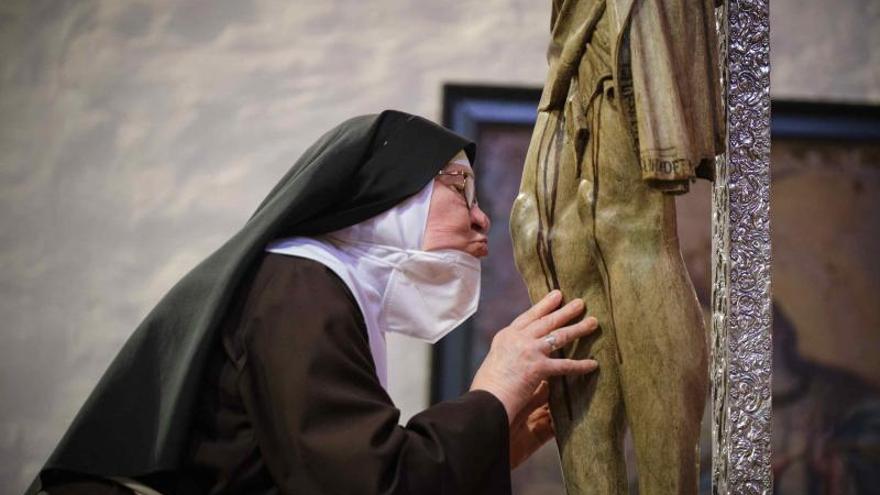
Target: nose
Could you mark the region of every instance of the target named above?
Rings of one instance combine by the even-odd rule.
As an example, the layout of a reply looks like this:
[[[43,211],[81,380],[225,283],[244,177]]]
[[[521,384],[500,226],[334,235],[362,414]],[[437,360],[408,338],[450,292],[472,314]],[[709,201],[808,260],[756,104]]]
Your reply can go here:
[[[474,204],[470,211],[470,216],[473,229],[484,234],[488,234],[491,224],[488,215],[476,204]]]

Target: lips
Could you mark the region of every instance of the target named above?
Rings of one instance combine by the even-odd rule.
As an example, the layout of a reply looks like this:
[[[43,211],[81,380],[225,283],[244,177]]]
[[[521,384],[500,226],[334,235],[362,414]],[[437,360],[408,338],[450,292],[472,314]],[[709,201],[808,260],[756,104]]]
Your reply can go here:
[[[484,256],[488,255],[488,240],[484,238],[476,240],[471,242],[476,246],[477,251],[480,255]]]

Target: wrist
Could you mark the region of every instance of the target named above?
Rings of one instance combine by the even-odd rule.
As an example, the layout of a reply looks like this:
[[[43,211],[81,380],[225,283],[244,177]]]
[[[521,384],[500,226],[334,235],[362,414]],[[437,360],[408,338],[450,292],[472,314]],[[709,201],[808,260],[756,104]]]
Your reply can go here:
[[[471,386],[470,391],[480,390],[488,393],[495,397],[500,402],[504,409],[507,416],[508,425],[511,425],[515,417],[517,412],[513,403],[504,393],[499,391],[490,386],[482,386],[476,383]]]

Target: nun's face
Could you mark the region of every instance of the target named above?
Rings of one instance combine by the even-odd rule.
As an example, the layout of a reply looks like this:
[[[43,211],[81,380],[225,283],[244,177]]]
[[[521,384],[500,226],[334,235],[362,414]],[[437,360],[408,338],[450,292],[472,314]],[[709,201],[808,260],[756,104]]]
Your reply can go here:
[[[423,249],[427,251],[443,249],[457,249],[477,257],[488,256],[487,234],[490,227],[490,219],[476,204],[468,208],[465,192],[467,188],[466,180],[474,181],[473,172],[469,167],[460,164],[452,163],[443,169],[443,173],[449,175],[440,175],[436,178],[431,199],[423,244]]]

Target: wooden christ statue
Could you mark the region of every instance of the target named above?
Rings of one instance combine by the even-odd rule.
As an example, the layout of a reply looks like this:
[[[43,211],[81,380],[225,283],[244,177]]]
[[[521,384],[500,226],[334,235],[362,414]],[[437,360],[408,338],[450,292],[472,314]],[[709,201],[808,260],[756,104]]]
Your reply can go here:
[[[707,335],[702,313],[680,252],[676,229],[675,194],[685,193],[697,176],[712,180],[715,156],[723,150],[723,123],[713,0],[554,0],[549,69],[511,223],[516,262],[534,302],[557,287],[567,298],[582,297],[601,326],[597,332],[558,351],[565,357],[598,359],[599,371],[582,377],[559,379],[551,384],[551,407],[568,495],[627,493],[622,439],[627,424],[633,434],[641,495],[697,493],[699,431],[708,388]]]

